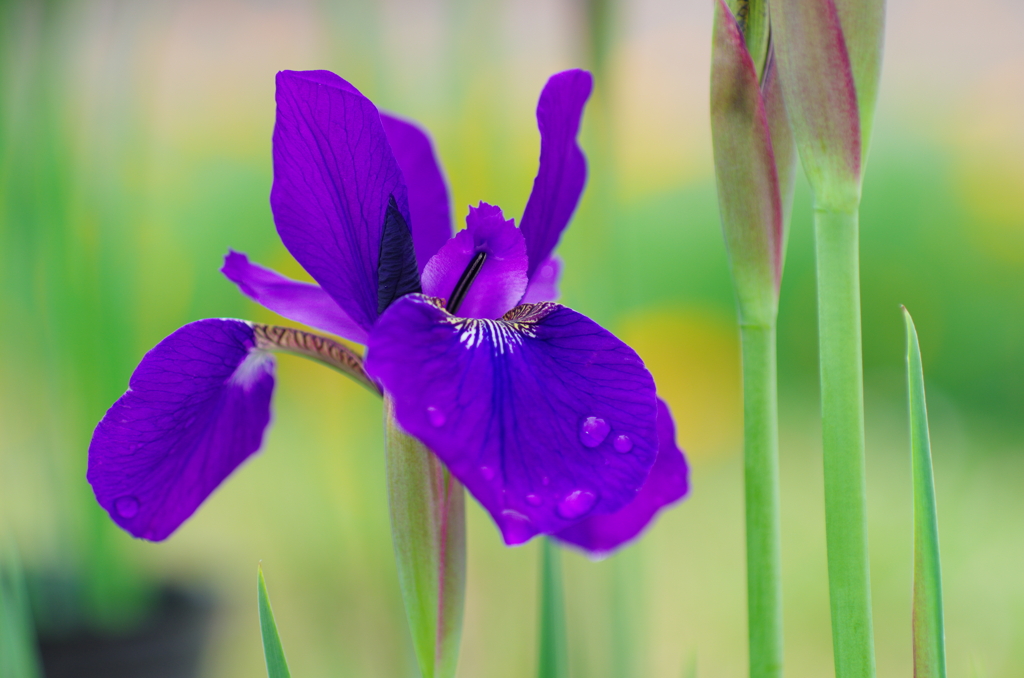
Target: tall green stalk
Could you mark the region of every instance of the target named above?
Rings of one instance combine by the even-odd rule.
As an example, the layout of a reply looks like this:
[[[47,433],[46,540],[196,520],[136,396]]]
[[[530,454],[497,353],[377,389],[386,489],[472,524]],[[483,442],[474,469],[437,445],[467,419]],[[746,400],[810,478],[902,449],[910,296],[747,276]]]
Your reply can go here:
[[[748,618],[751,678],[768,678],[782,675],[783,655],[779,487],[776,346],[775,326],[741,325],[744,417],[746,538],[747,556]]]
[[[569,678],[567,641],[567,634],[562,579],[561,554],[558,546],[549,537],[541,538],[541,578],[538,665],[538,678]]]
[[[817,261],[820,361],[827,546],[833,639],[837,678],[869,678],[875,674],[867,536],[863,390],[857,209],[834,211],[815,208],[815,228]]]

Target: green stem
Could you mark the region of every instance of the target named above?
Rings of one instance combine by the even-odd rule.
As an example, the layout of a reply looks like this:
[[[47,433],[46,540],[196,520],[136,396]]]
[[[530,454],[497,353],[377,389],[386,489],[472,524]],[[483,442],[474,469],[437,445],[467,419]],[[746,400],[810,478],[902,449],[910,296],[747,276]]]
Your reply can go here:
[[[778,426],[775,327],[756,325],[741,325],[743,369],[745,457],[746,529],[750,677],[755,678],[781,678],[783,663],[781,571],[780,556],[780,515],[778,453]]]
[[[827,547],[835,668],[837,678],[871,678],[875,676],[866,519],[863,388],[859,280],[858,211],[832,211],[816,208],[815,215],[824,468]]]
[[[541,541],[542,547],[540,625],[538,678],[569,678],[568,664],[567,637],[561,564],[559,547],[545,536]]]

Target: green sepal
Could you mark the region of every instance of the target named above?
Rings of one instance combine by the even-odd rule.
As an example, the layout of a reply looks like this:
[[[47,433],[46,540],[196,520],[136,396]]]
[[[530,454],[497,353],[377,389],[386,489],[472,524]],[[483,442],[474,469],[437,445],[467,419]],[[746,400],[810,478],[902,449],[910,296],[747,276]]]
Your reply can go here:
[[[746,47],[739,25],[724,0],[716,0],[712,53],[711,98],[711,123],[720,212],[742,324],[774,327],[782,269],[784,234],[783,206],[769,117],[755,65]],[[773,72],[774,68],[769,63],[766,84],[775,87],[772,96],[774,121],[783,144],[783,157],[791,164],[792,151],[785,122],[785,111]],[[792,167],[786,166],[786,179],[792,184]]]
[[[261,633],[268,678],[290,678],[290,672],[269,599],[261,566],[258,566],[258,604]]]
[[[945,643],[936,503],[926,400],[920,349],[916,330],[910,314],[904,306],[903,311],[906,324],[909,410],[913,475],[914,541],[913,640],[914,678],[946,678]]]
[[[567,632],[561,562],[561,555],[558,545],[545,536],[541,540],[541,577],[538,658],[538,678],[568,678],[569,672]]]
[[[856,86],[839,16],[834,0],[771,0],[772,43],[795,141],[805,173],[814,191],[816,208],[840,212],[852,211],[859,204],[861,172],[861,130]]]
[[[456,671],[462,627],[466,579],[465,490],[435,455],[418,440],[401,430],[394,418],[392,402],[385,398],[385,432],[386,470],[392,533],[398,575],[414,647],[423,678],[452,678]]]

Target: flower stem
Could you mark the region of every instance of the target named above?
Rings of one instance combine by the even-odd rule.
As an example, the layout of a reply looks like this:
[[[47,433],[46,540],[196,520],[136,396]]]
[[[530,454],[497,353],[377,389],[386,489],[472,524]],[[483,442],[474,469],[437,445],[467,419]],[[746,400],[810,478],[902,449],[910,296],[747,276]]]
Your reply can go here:
[[[866,518],[863,389],[859,279],[858,210],[837,211],[815,208],[818,294],[820,359],[827,547],[835,673],[838,678],[871,678],[875,676]]]
[[[746,528],[750,677],[755,678],[779,678],[782,674],[783,655],[780,544],[780,515],[778,455],[778,427],[776,353],[776,332],[773,326],[741,325],[744,402]]]
[[[567,640],[560,548],[545,536],[541,541],[541,585],[538,678],[568,678],[568,663]]]

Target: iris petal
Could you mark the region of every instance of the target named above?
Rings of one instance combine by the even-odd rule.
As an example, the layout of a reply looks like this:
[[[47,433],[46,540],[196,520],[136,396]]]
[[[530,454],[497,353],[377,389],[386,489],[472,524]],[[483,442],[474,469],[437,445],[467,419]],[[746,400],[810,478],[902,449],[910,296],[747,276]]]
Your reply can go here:
[[[505,220],[500,208],[481,202],[477,208],[470,207],[467,217],[467,227],[447,242],[429,262],[423,273],[423,290],[426,295],[447,299],[476,253],[485,252],[487,257],[458,309],[459,317],[497,319],[513,307],[522,297],[527,288],[527,261],[526,246],[523,236],[512,220]]]
[[[653,380],[635,352],[593,321],[565,307],[553,303],[518,306],[501,320],[456,318],[444,311],[440,300],[412,294],[395,302],[371,333],[366,363],[367,372],[380,381],[393,400],[398,424],[425,443],[495,518],[508,544],[522,543],[538,533],[557,533],[589,515],[613,513],[633,500],[647,477],[658,450],[656,397]],[[627,453],[615,450],[615,439],[627,435],[631,444]]]
[[[253,329],[240,320],[210,319],[194,322],[175,331],[147,354],[131,377],[128,391],[110,408],[95,430],[89,449],[88,478],[99,502],[118,525],[137,537],[157,541],[165,539],[184,522],[227,476],[260,447],[270,416],[269,407],[274,384],[274,358],[257,349]]]
[[[378,264],[382,234],[389,202],[393,198],[406,224],[410,222],[406,187],[375,106],[344,80],[326,71],[303,72],[283,71],[277,74],[277,114],[273,137],[274,182],[271,192],[271,205],[278,232],[289,251],[358,325],[368,331],[378,316]]]
[[[656,459],[647,479],[634,500],[615,513],[589,517],[555,535],[559,540],[580,547],[594,556],[604,556],[637,537],[651,522],[660,511],[683,498],[689,490],[688,467],[684,455],[675,442],[675,427],[668,406],[659,398],[657,426],[659,447]],[[616,440],[612,443],[620,442],[618,449],[626,449],[627,443]]]
[[[541,138],[541,151],[538,171],[531,194],[519,225],[527,242],[529,258],[528,274],[531,279],[552,252],[577,205],[586,180],[587,171],[585,158],[576,141],[583,108],[592,90],[592,77],[587,71],[571,70],[556,74],[549,79],[541,94],[536,112]]]
[[[381,120],[392,150],[404,177],[408,190],[409,209],[416,257],[421,273],[429,260],[452,235],[452,222],[449,200],[445,181],[428,135],[414,123],[386,114],[381,114]]]
[[[368,333],[347,315],[334,300],[318,285],[289,279],[270,269],[251,263],[243,252],[228,251],[221,271],[228,279],[235,283],[244,294],[271,311],[291,320],[340,336],[356,343],[366,344]]]
[[[557,301],[560,295],[558,287],[562,265],[561,259],[556,256],[550,256],[534,273],[530,279],[525,293],[520,303],[529,304],[547,301]]]

